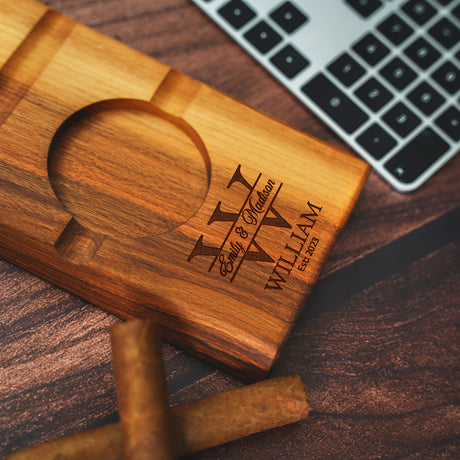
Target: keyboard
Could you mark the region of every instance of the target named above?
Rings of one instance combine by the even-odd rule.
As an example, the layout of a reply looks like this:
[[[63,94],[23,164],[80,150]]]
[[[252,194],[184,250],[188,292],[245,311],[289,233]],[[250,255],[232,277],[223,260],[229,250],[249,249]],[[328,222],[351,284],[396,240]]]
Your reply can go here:
[[[460,0],[304,0],[290,1],[268,0],[191,0],[198,6],[300,100],[328,125],[398,191],[405,192],[417,189],[459,151],[460,123]]]

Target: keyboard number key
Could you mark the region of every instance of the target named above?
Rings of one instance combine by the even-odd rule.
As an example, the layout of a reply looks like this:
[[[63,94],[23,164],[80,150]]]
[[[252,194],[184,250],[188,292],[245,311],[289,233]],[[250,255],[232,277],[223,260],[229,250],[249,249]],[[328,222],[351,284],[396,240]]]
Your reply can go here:
[[[420,123],[421,121],[418,117],[403,104],[399,102],[382,117],[385,122],[397,133],[401,136],[404,137],[411,133]]]
[[[308,21],[308,17],[292,4],[290,1],[285,2],[278,8],[271,13],[270,12],[270,17],[281,27],[288,33],[292,33],[305,23]]]
[[[281,36],[276,32],[264,21],[260,21],[260,22],[243,35],[257,50],[263,54],[265,54],[282,40]]]
[[[393,157],[385,163],[385,168],[392,174],[401,181],[405,183],[410,183],[415,180],[449,149],[449,145],[438,135],[430,128],[426,128],[406,145]]]
[[[364,59],[367,63],[371,65],[375,65],[379,62],[389,53],[389,49],[379,40],[372,34],[368,34],[353,46],[353,50]]]
[[[322,74],[319,74],[301,88],[304,93],[339,125],[349,134],[353,132],[369,118],[368,115],[355,104]]]
[[[365,74],[365,69],[359,64],[348,54],[344,53],[334,61],[327,67],[330,72],[340,81],[346,86],[349,87],[363,75]]]
[[[460,30],[450,21],[446,18],[442,18],[439,22],[434,25],[428,32],[443,46],[447,49],[449,49],[456,45],[460,40]]]
[[[427,1],[423,0],[411,0],[401,7],[405,13],[414,20],[417,24],[422,25],[431,19],[436,13],[436,9],[430,5]]]
[[[289,78],[293,78],[301,72],[305,68],[309,65],[309,61],[305,58],[291,45],[287,45],[279,52],[273,56],[270,60],[285,76]]]
[[[460,111],[455,107],[453,106],[448,108],[445,112],[436,119],[435,123],[446,133],[455,141],[460,141]]]
[[[395,58],[380,71],[381,75],[391,84],[398,90],[402,90],[403,89],[416,78],[417,74],[407,65],[399,58]]]
[[[432,65],[435,61],[439,59],[441,55],[439,51],[432,46],[425,40],[423,38],[419,38],[404,50],[404,53],[415,63],[422,69],[426,69]]]
[[[377,124],[373,124],[356,139],[359,144],[369,153],[376,159],[380,159],[396,145],[396,141],[381,127]]]
[[[395,45],[399,45],[403,42],[413,33],[413,29],[404,21],[400,17],[393,13],[378,26],[378,30],[389,40]]]
[[[355,93],[369,108],[375,112],[379,110],[393,98],[392,94],[381,84],[374,78],[370,78],[367,82],[364,83],[361,87],[357,89]]]
[[[415,88],[408,96],[408,99],[416,106],[426,115],[430,115],[444,103],[445,98],[436,91],[426,82],[423,82]]]
[[[243,2],[239,0],[231,0],[217,11],[223,18],[237,30],[244,26],[247,23],[256,16],[256,13]]]
[[[451,94],[456,93],[460,88],[460,71],[454,64],[450,62],[446,62],[440,67],[432,74],[432,78],[437,82],[447,91]]]

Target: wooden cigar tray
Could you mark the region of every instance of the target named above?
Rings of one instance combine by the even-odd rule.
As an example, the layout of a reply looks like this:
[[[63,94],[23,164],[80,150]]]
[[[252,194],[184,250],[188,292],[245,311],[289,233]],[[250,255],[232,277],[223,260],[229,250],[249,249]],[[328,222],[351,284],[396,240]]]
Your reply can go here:
[[[32,0],[0,0],[0,256],[121,317],[156,317],[165,338],[203,358],[253,380],[267,375],[299,311],[301,303],[312,287],[329,252],[356,201],[369,170],[362,161],[241,104],[223,94]]]

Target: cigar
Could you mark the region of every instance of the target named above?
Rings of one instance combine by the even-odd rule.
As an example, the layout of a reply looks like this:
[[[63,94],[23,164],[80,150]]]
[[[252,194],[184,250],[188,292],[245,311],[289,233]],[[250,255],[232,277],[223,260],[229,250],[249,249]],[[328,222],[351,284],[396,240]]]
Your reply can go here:
[[[174,453],[177,457],[190,454],[265,430],[296,422],[307,417],[309,410],[308,393],[298,376],[292,375],[267,380],[192,402],[170,408]],[[72,435],[21,450],[9,456],[6,460],[82,460],[123,460],[121,426],[119,422]]]
[[[114,460],[123,460],[121,426],[119,422],[74,434],[33,446],[22,449],[9,455],[5,460]]]
[[[259,432],[296,422],[307,417],[309,410],[309,404],[307,391],[300,378],[296,375],[273,378],[196,401],[174,407],[172,413],[174,434],[175,450],[177,456],[190,454]]]
[[[149,460],[153,458],[160,460],[174,460],[167,387],[161,348],[161,341],[157,324],[152,320],[135,319],[113,326],[110,330],[114,370],[121,428],[124,459],[129,460]]]

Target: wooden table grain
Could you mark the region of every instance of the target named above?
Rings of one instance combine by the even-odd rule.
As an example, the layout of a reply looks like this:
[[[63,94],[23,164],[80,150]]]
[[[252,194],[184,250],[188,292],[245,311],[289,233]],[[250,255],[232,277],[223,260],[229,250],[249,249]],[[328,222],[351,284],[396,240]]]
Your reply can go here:
[[[312,408],[309,418],[299,423],[251,436],[189,457],[199,459],[453,458],[460,457],[459,351],[460,163],[458,155],[422,188],[410,194],[399,194],[372,172],[343,233],[334,248],[320,278],[274,368],[272,376],[299,373],[310,391]],[[0,259],[0,457],[23,447],[118,420],[108,328],[120,319]],[[45,0],[47,5],[131,46],[266,113],[345,150],[350,150],[329,130],[187,0]],[[181,403],[241,386],[245,383],[189,355],[171,344],[163,345],[171,404]]]

